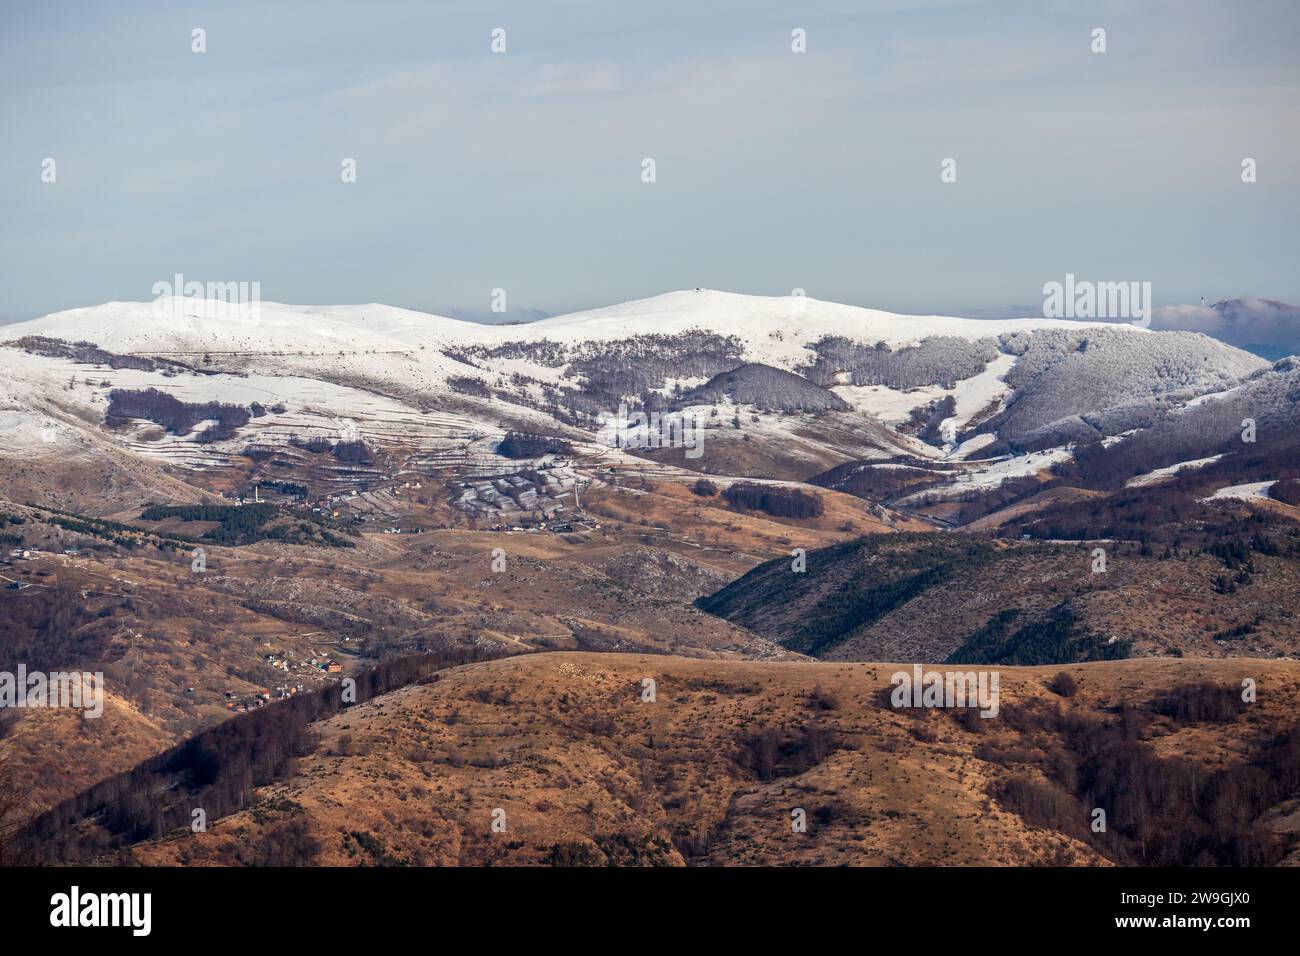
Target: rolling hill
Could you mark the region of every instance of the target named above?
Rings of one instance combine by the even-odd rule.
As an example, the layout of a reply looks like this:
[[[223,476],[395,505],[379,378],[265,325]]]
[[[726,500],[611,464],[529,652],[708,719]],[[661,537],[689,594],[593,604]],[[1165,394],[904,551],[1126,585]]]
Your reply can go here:
[[[193,834],[187,825],[145,840],[129,837],[130,810],[69,817],[90,860],[155,865],[540,865],[544,866],[773,865],[1183,865],[1276,863],[1296,860],[1294,696],[1300,683],[1295,662],[1161,661],[1002,669],[998,719],[984,719],[975,710],[899,710],[888,701],[893,675],[909,665],[713,662],[647,655],[546,653],[459,666],[316,721],[291,767],[256,787],[244,808]],[[163,767],[143,777],[149,787],[175,779],[169,799],[184,811],[203,794],[187,794],[186,775]],[[1258,703],[1233,705],[1243,674],[1259,683]],[[1107,830],[1093,832],[1096,807],[1107,812]]]

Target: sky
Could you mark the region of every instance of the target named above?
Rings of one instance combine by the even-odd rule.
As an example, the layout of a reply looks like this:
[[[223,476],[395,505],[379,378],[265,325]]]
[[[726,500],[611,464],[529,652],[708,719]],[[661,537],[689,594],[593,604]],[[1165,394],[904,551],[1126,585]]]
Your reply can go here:
[[[1098,281],[1150,281],[1156,305],[1194,304],[1243,295],[1300,304],[1296,251],[1300,217],[1300,5],[1290,0],[1203,0],[967,2],[963,0],[837,0],[619,3],[554,0],[523,2],[245,2],[0,0],[0,320],[13,321],[110,300],[147,301],[161,279],[259,283],[263,300],[320,304],[379,302],[453,316],[514,321],[695,287],[777,296],[798,288],[817,298],[909,313],[993,314],[1022,302],[1038,310],[1044,283],[1073,275]],[[493,289],[505,289],[505,315],[492,314]],[[941,182],[941,162],[955,159],[956,182]],[[1245,157],[1256,160],[1256,182],[1241,181]],[[793,30],[805,31],[806,53],[792,52]],[[193,52],[193,30],[205,30],[206,52]],[[505,52],[492,52],[493,30],[505,30]],[[1095,28],[1105,29],[1106,52],[1093,52]],[[655,181],[642,181],[645,158],[655,160]],[[356,182],[342,182],[347,159],[356,162]]]

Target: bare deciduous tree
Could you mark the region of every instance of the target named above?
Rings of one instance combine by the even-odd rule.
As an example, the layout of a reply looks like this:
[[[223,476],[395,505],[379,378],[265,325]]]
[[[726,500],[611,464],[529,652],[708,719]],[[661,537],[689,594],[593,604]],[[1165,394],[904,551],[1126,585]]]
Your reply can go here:
[[[27,815],[27,802],[26,793],[18,781],[12,753],[0,752],[0,866],[14,862],[8,858],[13,839],[26,821]]]

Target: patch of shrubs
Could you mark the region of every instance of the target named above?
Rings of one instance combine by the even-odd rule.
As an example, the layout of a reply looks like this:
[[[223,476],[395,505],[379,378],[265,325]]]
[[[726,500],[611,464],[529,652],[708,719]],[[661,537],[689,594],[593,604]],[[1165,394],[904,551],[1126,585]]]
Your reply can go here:
[[[1153,711],[1181,723],[1224,722],[1233,720],[1245,711],[1246,705],[1242,700],[1238,688],[1203,682],[1183,685],[1173,689],[1171,693],[1152,701]]]
[[[967,664],[1041,665],[1085,661],[1116,660],[1128,657],[1131,646],[1130,640],[1110,641],[1088,629],[1067,601],[1050,609],[1045,617],[1026,623],[1013,631],[1011,626],[1018,613],[1015,608],[1000,612],[983,628],[972,635],[947,659],[946,663]]]
[[[739,765],[758,779],[766,782],[778,777],[797,776],[818,765],[838,747],[833,731],[821,724],[809,723],[793,731],[775,728],[769,728],[744,740],[737,761]]]
[[[458,393],[487,398],[491,396],[491,392],[488,386],[479,379],[466,376],[452,376],[447,381],[449,387]]]
[[[1272,487],[1269,492],[1270,497],[1287,504],[1294,505],[1300,505],[1300,478],[1288,478],[1277,481]]]
[[[512,431],[507,433],[496,449],[498,454],[511,459],[525,459],[538,458],[548,454],[567,455],[572,454],[572,447],[570,443],[558,437]]]
[[[151,421],[165,428],[167,432],[177,435],[186,435],[199,423],[206,420],[215,420],[213,424],[204,429],[195,439],[201,443],[211,443],[232,437],[239,428],[247,424],[251,417],[248,410],[240,406],[215,402],[201,403],[186,403],[161,390],[150,388],[142,390],[113,389],[109,396],[110,403],[105,420],[110,427],[117,427],[132,419]]]
[[[1049,690],[1061,697],[1068,698],[1072,697],[1077,693],[1078,687],[1077,683],[1069,673],[1062,671],[1057,674],[1047,685]]]
[[[1074,796],[1059,785],[1049,780],[1041,780],[1022,774],[1016,774],[1006,779],[995,791],[997,798],[1005,805],[1013,808],[1026,822],[1036,826],[1044,826],[1078,839],[1084,839],[1088,831],[1086,824],[1089,819],[1086,809]]]
[[[274,480],[262,480],[257,483],[260,488],[276,491],[288,496],[303,499],[308,497],[308,488],[300,484],[286,481]]]
[[[578,841],[553,844],[549,849],[544,861],[548,865],[556,867],[587,867],[614,866],[623,867],[666,866],[672,864],[673,843],[665,838],[648,834],[640,837],[635,837],[625,833],[596,835],[594,844]]]
[[[368,465],[372,463],[372,455],[367,445],[362,440],[338,441],[330,450],[332,455],[340,462],[346,464]]]
[[[715,496],[718,492],[718,488],[716,484],[708,479],[704,478],[699,478],[691,487],[692,494],[702,497],[710,497]]]
[[[283,822],[266,832],[246,851],[242,846],[238,850],[239,862],[245,865],[273,867],[297,867],[314,865],[321,850],[321,844],[312,834],[306,820],[295,816]]]
[[[1011,745],[1012,754],[984,746],[977,755],[997,763],[1030,763],[1046,776],[1019,773],[993,786],[990,793],[1028,822],[1084,840],[1115,863],[1157,866],[1275,865],[1288,853],[1295,840],[1258,823],[1260,815],[1300,789],[1300,724],[1254,748],[1243,761],[1216,771],[1177,757],[1161,757],[1143,738],[1151,711],[1184,720],[1228,720],[1236,709],[1234,689],[1190,684],[1151,703],[1150,709],[1124,707],[1114,718],[1102,719],[1042,701],[1029,705],[1004,704],[1000,715],[1022,736],[1025,746]],[[1091,831],[1094,809],[1106,811],[1106,833]]]
[[[343,838],[343,847],[350,857],[355,858],[360,850],[369,856],[373,864],[379,866],[399,866],[404,865],[404,861],[389,851],[383,839],[367,831],[352,830],[345,834]]]
[[[762,511],[775,517],[785,517],[803,519],[820,517],[825,511],[821,496],[795,488],[765,485],[751,482],[739,482],[731,485],[723,492],[723,498],[734,507]]]
[[[1255,632],[1263,620],[1263,615],[1258,615],[1252,620],[1220,631],[1213,635],[1212,640],[1219,641],[1232,641],[1241,640]]]
[[[293,446],[304,450],[314,454],[318,454],[330,451],[332,447],[332,443],[326,438],[320,436],[316,436],[305,440],[295,437],[290,438],[289,443]]]
[[[840,706],[840,701],[833,693],[827,692],[818,684],[807,694],[806,701],[810,709],[821,711],[829,711],[838,710]]]
[[[278,508],[269,504],[250,504],[239,506],[217,505],[151,505],[143,510],[140,517],[144,521],[163,521],[171,519],[186,521],[217,522],[219,526],[204,533],[201,538],[221,544],[230,545],[244,544],[264,537],[262,527],[278,513]]]

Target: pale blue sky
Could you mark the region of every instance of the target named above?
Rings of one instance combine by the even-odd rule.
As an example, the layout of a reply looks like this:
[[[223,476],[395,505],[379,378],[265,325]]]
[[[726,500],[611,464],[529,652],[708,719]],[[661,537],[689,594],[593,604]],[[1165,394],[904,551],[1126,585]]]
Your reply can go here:
[[[266,300],[319,303],[379,301],[448,314],[486,314],[492,288],[505,287],[512,316],[565,311],[696,286],[772,295],[800,287],[815,297],[902,311],[959,311],[1040,302],[1042,284],[1071,272],[1086,279],[1151,281],[1157,305],[1247,294],[1300,303],[1297,232],[1300,228],[1300,5],[1290,0],[970,3],[954,0],[668,2],[241,2],[0,0],[0,316],[11,320],[108,300],[149,300],[153,283],[179,272],[198,281],[259,281]],[[957,158],[958,183],[939,183],[942,158]],[[1108,53],[1090,52],[1091,28],[1107,29]],[[508,53],[489,52],[492,28],[506,28]],[[342,158],[357,159],[358,183],[340,183]],[[208,53],[190,52],[192,27],[206,28]],[[1259,182],[1241,183],[1240,161],[1256,158]],[[792,28],[807,30],[808,53],[790,52]],[[656,159],[658,182],[641,183],[642,157]],[[40,182],[43,158],[57,160],[57,183]]]

